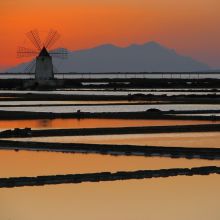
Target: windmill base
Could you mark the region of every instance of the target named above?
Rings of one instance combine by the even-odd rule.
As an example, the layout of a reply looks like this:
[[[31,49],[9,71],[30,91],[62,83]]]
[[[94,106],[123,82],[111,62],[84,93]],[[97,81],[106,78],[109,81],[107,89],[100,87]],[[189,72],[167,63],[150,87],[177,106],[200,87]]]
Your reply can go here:
[[[64,81],[62,80],[56,80],[52,79],[54,80],[29,80],[25,81],[23,87],[29,89],[29,88],[36,89],[40,89],[47,90],[53,88],[53,89],[58,87],[62,87],[64,85]]]

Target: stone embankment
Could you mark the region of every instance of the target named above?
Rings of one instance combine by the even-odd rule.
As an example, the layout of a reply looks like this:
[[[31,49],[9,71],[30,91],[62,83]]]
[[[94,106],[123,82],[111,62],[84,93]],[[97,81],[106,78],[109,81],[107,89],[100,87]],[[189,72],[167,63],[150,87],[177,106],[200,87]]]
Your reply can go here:
[[[199,159],[216,160],[220,159],[220,148],[198,148],[176,147],[141,146],[137,145],[118,145],[96,144],[69,143],[56,143],[38,142],[16,141],[4,140],[0,140],[0,149],[16,150],[17,151],[21,150],[38,151],[64,152],[67,153],[84,153],[114,155],[137,156],[144,156],[151,157],[155,156],[160,157],[180,158],[195,159]]]
[[[109,135],[132,134],[145,134],[164,133],[168,133],[191,132],[216,132],[220,131],[220,124],[201,124],[197,125],[186,125],[164,126],[148,126],[136,127],[104,128],[93,128],[71,129],[60,129],[36,130],[32,130],[29,128],[21,129],[17,128],[13,130],[7,130],[0,132],[0,138],[26,137],[42,137],[65,136],[82,136],[105,135]]]
[[[39,186],[57,184],[71,184],[69,183],[75,184],[87,182],[115,181],[123,180],[142,179],[161,178],[179,176],[207,175],[212,174],[220,174],[220,167],[210,166],[208,167],[184,168],[163,169],[159,170],[143,170],[127,172],[123,171],[114,173],[106,172],[96,173],[78,174],[60,175],[48,176],[26,177],[22,177],[0,178],[0,188],[10,188],[14,187],[33,186]]]

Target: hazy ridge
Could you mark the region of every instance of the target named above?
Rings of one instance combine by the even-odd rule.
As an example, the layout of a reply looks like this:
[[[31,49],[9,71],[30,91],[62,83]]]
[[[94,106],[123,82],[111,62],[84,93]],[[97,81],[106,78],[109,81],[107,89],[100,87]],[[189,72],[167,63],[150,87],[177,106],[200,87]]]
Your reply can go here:
[[[127,47],[122,48],[111,44],[107,44],[99,46],[94,48],[76,51],[69,51],[69,56],[67,60],[62,60],[54,59],[54,63],[57,68],[60,72],[90,72],[92,73],[107,72],[173,72],[178,71],[183,72],[192,71],[207,71],[211,70],[207,64],[200,62],[190,57],[181,55],[171,49],[169,49],[155,42],[149,42],[141,45],[133,44]],[[7,72],[23,72],[28,63],[24,63],[7,70]]]

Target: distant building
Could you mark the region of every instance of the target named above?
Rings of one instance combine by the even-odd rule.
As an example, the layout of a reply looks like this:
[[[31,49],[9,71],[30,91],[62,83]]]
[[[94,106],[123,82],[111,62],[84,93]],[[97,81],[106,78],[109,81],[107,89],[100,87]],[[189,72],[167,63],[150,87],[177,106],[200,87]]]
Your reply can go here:
[[[53,30],[48,31],[48,35],[44,41],[41,40],[39,34],[37,30],[32,30],[29,32],[25,34],[34,47],[34,49],[30,48],[23,47],[23,46],[18,48],[17,55],[19,57],[28,57],[32,56],[36,57],[36,61],[35,59],[26,67],[25,72],[30,73],[36,72],[35,73],[35,80],[38,81],[33,83],[44,85],[48,84],[48,85],[52,83],[48,81],[50,81],[54,79],[54,68],[52,60],[52,57],[54,57],[62,59],[66,59],[68,55],[68,51],[64,48],[59,48],[51,50],[52,46],[56,43],[60,36],[57,31]],[[53,81],[52,84],[54,84]]]
[[[37,57],[36,60],[35,78],[37,80],[47,80],[54,79],[54,75],[53,68],[52,58],[45,47],[43,47],[41,51]]]

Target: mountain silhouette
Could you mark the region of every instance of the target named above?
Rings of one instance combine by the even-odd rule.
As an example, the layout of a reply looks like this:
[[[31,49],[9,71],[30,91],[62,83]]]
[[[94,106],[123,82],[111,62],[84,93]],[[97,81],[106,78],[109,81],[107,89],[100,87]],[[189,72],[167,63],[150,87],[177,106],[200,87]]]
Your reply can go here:
[[[54,58],[54,63],[58,68],[60,72],[88,72],[92,73],[111,72],[176,72],[199,71],[210,70],[210,67],[206,64],[195,60],[190,57],[184,56],[177,53],[173,50],[167,48],[155,42],[149,42],[141,45],[133,44],[127,47],[118,47],[111,44],[107,44],[99,46],[94,48],[76,51],[69,51],[69,55],[68,59],[61,62],[55,59]],[[7,72],[23,72],[24,68],[28,63],[22,64],[8,70]]]

